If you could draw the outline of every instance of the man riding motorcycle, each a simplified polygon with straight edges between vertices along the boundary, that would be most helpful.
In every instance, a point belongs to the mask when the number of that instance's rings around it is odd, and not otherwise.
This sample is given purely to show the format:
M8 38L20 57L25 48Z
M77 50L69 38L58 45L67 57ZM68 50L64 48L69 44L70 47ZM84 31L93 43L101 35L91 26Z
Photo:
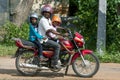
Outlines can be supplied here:
M53 26L52 25L51 19L50 18L53 12L53 10L51 6L50 5L46 5L42 8L41 15L42 13L42 17L39 22L39 25L38 30L40 35L41 33L44 37L49 38L46 34L50 32L54 33L55 34L60 36L59 39L60 38L62 37L59 35L61 35L59 32L55 31ZM60 50L60 45L56 42L52 40L51 41L50 39L46 41L46 44L51 45L52 48L53 46L54 50L54 56L52 57L51 66L51 67L55 69L59 69L62 67L58 65L59 56Z

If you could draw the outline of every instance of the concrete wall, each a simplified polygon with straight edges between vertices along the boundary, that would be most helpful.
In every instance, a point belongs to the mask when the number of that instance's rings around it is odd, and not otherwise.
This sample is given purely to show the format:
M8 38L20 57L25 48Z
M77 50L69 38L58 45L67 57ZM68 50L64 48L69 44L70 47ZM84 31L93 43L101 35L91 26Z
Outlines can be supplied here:
M15 8L19 2L21 0L0 0L0 25L2 25L7 21L11 20L11 17Z
M3 25L5 21L6 22L8 19L9 21L9 0L0 0L0 25Z

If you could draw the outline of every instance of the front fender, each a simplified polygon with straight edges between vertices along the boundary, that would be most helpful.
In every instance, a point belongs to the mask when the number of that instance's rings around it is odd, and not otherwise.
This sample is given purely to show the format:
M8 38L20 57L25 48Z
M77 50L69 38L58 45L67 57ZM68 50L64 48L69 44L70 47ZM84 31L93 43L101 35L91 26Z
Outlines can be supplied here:
M92 54L94 52L91 50L84 49L86 50L81 50L82 55L85 56L87 54ZM71 63L75 60L76 60L77 57L80 57L80 53L78 52L76 52L73 56L71 62Z
M86 50L81 50L83 56L87 54L89 54L93 53L93 51L91 50L84 49Z

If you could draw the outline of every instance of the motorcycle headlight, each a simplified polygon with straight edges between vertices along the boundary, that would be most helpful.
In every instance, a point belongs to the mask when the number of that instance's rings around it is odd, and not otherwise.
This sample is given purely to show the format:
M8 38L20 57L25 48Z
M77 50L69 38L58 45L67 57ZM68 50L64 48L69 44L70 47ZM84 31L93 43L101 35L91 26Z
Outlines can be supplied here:
M82 37L81 41L84 43L85 43L84 39Z

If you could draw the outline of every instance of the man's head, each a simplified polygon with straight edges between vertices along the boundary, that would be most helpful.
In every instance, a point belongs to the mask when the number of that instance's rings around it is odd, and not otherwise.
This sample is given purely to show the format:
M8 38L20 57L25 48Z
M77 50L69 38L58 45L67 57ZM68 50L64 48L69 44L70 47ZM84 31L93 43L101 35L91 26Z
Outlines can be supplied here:
M43 6L43 7L41 11L41 13L44 17L49 18L50 18L51 14L52 16L53 11L52 7L50 5L47 5Z

